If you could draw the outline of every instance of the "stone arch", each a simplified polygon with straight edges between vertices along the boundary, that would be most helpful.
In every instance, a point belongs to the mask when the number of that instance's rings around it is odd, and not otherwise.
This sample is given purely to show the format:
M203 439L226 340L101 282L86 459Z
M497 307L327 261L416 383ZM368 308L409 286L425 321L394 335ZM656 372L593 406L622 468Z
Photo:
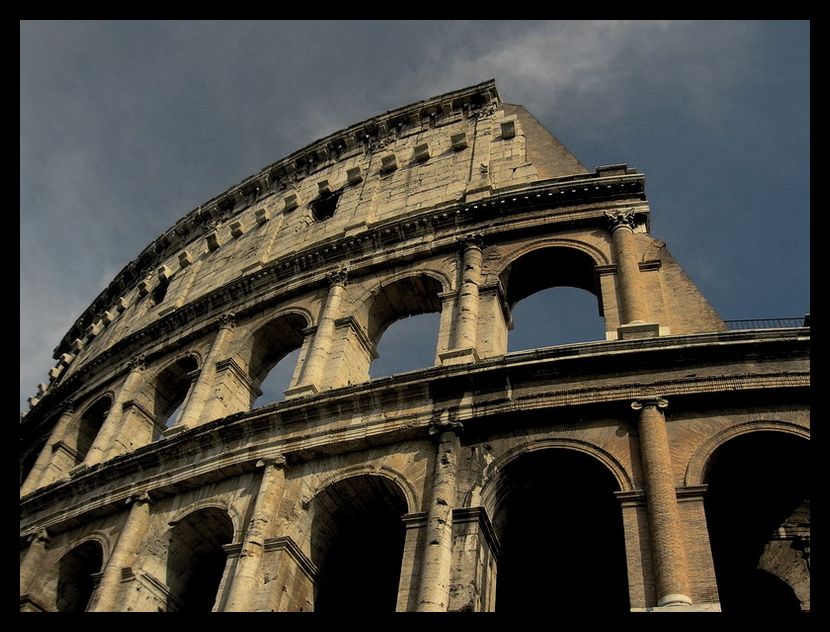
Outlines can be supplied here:
M314 611L337 613L346 610L395 612L405 535L402 517L408 510L405 488L389 470L359 468L351 468L350 472L341 472L326 479L327 484L319 485L309 505L310 527L309 551L311 560L317 569Z
M553 287L570 286L588 291L597 298L600 312L602 312L601 294L595 272L596 266L605 264L607 259L596 249L576 240L562 239L547 239L526 246L511 254L499 267L498 273L492 275L497 277L505 291L506 300L511 309L521 300L539 291ZM548 277L534 273L522 274L527 266L532 272L540 268L555 271Z
M358 296L354 303L359 308L363 306L387 286L410 277L414 277L420 275L432 278L441 285L441 293L453 290L453 284L449 276L442 271L430 268L416 268L402 271L398 273L383 277L383 279L366 290Z
M363 475L379 476L388 479L398 487L404 498L407 506L407 512L411 513L418 511L417 494L414 484L402 473L385 465L378 466L366 464L361 464L341 469L320 479L318 485L314 487L310 495L311 501L319 493L326 488L345 479Z
M573 438L547 438L520 445L510 449L485 467L483 474L484 483L481 495L482 504L487 510L489 515L493 515L497 499L497 495L501 474L506 466L511 462L525 454L548 449L565 449L576 450L594 458L609 470L616 481L620 491L633 491L634 487L631 475L615 456L597 445L584 440Z
M387 279L373 288L367 297L360 305L358 312L362 317L362 323L371 342L376 345L388 326L397 320L412 315L442 311L442 302L438 295L447 287L439 275L418 271L407 274L400 275ZM388 293L395 291L393 297Z
M201 612L214 610L221 601L223 579L228 569L227 554L224 548L238 537L237 529L226 507L219 503L212 502L198 506L190 505L180 519L170 522L171 528L164 534L167 546L164 581L167 588L166 611Z
M763 611L779 613L810 608L810 503L814 484L810 466L809 431L804 427L778 420L755 420L718 432L699 448L691 476L707 485L704 506L721 607L727 614Z
M741 423L722 430L711 436L699 445L690 459L685 472L684 483L687 486L703 485L712 456L719 447L731 439L751 432L766 431L782 432L795 435L809 440L810 432L808 428L792 422L777 420L754 420Z
M61 548L60 557L62 557L68 553L73 549L84 544L84 543L92 541L96 542L100 545L102 552L104 565L106 564L111 552L111 547L109 539L106 534L100 531L94 531L94 532L84 535L81 539L67 543Z
M115 400L114 394L107 392L88 402L72 420L63 439L64 443L73 451L76 465L84 461L104 423Z
M235 543L241 542L243 535L243 530L242 515L232 504L213 499L205 499L189 504L177 512L172 519L168 520L168 525L172 527L186 518L193 513L205 509L217 509L226 513L232 524L234 534L232 542Z
M108 556L105 549L106 539L96 534L84 538L70 546L66 547L57 564L57 582L55 598L56 609L61 612L82 612L87 609L94 593L96 584L93 576L102 571Z
M598 248L582 240L557 237L546 237L526 243L499 261L495 270L489 273L496 277L500 277L511 264L522 257L536 250L552 248L568 248L581 251L593 259L595 266L608 265L612 262L608 256Z
M144 402L153 418L153 422L157 436L160 431L164 429L165 423L169 426L171 419L174 423L176 410L182 410L190 393L194 375L202 367L202 357L194 351L188 351L171 360L158 369L145 383L144 392Z
M304 308L290 307L274 311L266 318L257 319L256 323L249 326L247 334L234 344L234 348L229 355L233 357L247 376L250 383L248 389L248 408L252 408L260 392L260 388L272 370L284 358L302 347L305 337L304 330L312 325L314 320L310 312Z
M495 608L497 612L543 612L555 608L585 608L591 606L593 590L603 595L603 605L610 612L626 612L629 607L629 599L623 518L616 492L631 489L631 478L617 459L593 443L569 438L536 440L513 448L485 467L485 482L481 500L491 519L493 530L500 544L495 587ZM594 570L603 567L600 576Z

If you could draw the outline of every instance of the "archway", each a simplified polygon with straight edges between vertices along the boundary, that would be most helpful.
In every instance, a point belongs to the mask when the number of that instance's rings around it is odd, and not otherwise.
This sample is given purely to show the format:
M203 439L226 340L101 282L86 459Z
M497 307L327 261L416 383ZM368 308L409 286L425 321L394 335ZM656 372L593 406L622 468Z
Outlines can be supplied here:
M297 313L288 313L274 319L256 330L250 339L249 346L243 351L244 361L248 368L248 374L252 384L261 389L262 396L251 395L250 407L261 406L282 400L284 396L284 392L289 386L297 364L300 349L303 342L302 330L308 326L307 318Z
M501 543L496 589L495 611L508 613L579 612L627 612L629 607L626 562L621 509L613 493L620 488L611 471L595 458L573 449L550 448L524 454L509 462L503 469L498 485L493 524Z
M740 435L727 441L712 453L705 479L708 485L705 509L721 605L723 612L747 613L760 611L779 612L796 612L809 605L810 573L808 559L810 522L810 487L808 443L804 438L782 432L758 431Z
M595 262L591 256L575 248L553 246L530 251L510 263L500 276L512 317L513 329L508 336L508 350L512 351L585 341L605 339L605 326L601 296L595 270Z
M375 377L433 365L436 351L439 319L432 314L441 314L442 302L439 296L443 288L438 279L422 274L403 278L378 288L371 298L366 317L367 334L379 355L370 365L369 374ZM394 336L394 349L399 358L391 358L381 355L380 340L394 323L395 327Z
M233 524L226 512L217 508L207 508L194 511L176 523L169 533L169 542L167 562L167 585L170 591L168 611L196 612L209 612L214 608L227 557L222 547L232 541L234 532Z
M62 557L59 563L56 602L57 610L61 612L84 612L88 605L96 585L93 575L102 571L103 561L103 550L101 544L94 540L89 540L74 548Z
M74 443L74 447L76 451L76 464L83 462L104 422L108 414L112 404L112 400L108 397L102 397L88 408L82 415L76 428L76 434L69 437L69 442Z
M407 510L405 496L395 483L386 477L374 475L358 475L331 484L316 495L312 504L311 558L319 570L314 608L315 612L333 613L364 612L395 612L404 540L404 527L401 517Z
M161 430L175 425L185 405L193 380L192 373L198 369L198 362L194 356L188 355L171 364L158 374L155 380L152 403L156 429L155 438L159 438Z

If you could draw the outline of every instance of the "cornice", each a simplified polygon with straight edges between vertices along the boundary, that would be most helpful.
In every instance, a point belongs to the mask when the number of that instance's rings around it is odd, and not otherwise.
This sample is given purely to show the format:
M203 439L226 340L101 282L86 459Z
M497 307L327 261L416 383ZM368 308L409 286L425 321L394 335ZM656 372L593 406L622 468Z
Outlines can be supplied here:
M632 399L654 392L671 399L676 410L700 395L776 392L806 392L810 384L809 369L783 371L773 364L763 362L758 347L762 340L748 341L729 333L698 336L699 353L721 354L742 370L727 366L717 373L667 376L659 367L643 371L647 356L656 357L664 366L690 365L713 360L693 353L695 336L674 336L674 346L653 347L653 339L607 343L605 353L592 358L573 353L557 357L556 348L481 362L479 366L439 367L326 392L301 400L289 400L210 422L79 472L67 480L59 481L25 496L21 502L24 531L43 527L59 531L82 514L102 515L117 510L128 496L147 491L158 498L255 469L257 460L283 454L291 465L319 456L410 440L426 439L436 409L450 405L454 420L463 422L468 431L519 411L602 405L616 407L623 416ZM619 382L611 385L600 376L574 386L570 378L539 382L538 375L557 371L555 366L569 360L571 365L561 368L570 374L577 363L596 362L605 358L631 365L631 377L621 376ZM476 395L458 400L458 379L464 380L466 390ZM797 336L779 336L778 342L799 343ZM63 504L65 498L76 498L74 506L67 510ZM753 371L745 371L745 360L752 360ZM448 401L443 394L454 393ZM425 398L433 403L424 407Z

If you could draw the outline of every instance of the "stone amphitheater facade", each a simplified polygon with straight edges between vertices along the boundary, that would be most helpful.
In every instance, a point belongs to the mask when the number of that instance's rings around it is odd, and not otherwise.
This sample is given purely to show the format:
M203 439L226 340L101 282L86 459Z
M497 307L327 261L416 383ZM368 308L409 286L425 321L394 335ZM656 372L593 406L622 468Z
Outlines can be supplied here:
M740 609L749 600L809 610L809 494L802 465L809 435L809 326L730 330L650 228L644 175L622 163L588 170L523 107L503 103L492 80L388 112L320 140L271 165L189 213L142 251L84 311L54 351L58 362L21 421L20 608L24 611L528 611L558 608L629 611ZM596 296L606 340L506 353L514 304L540 290L559 286L578 287ZM424 313L441 314L432 367L372 380L368 370L385 329L397 319ZM285 400L255 408L260 385L281 357L300 349ZM730 560L732 528L751 544L750 562Z

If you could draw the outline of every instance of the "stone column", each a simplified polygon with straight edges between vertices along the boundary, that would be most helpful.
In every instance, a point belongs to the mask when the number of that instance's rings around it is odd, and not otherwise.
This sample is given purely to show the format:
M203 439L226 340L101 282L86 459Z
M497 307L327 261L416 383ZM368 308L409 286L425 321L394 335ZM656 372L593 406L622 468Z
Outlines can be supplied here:
M202 413L209 413L210 408L207 404L215 384L217 371L216 364L228 357L228 347L233 338L233 332L236 325L236 315L232 312L222 316L218 332L204 361L196 382L188 396L185 406L175 426L180 426L184 428L193 427L212 420L211 415Z
M63 457L68 461L59 465L59 469L66 474L74 466L74 462L68 462L69 455L65 452L56 450L56 446L63 440L66 434L74 413L74 405L71 401L65 403L61 414L34 465L20 489L20 498L38 488L41 480L49 467L53 457L58 458Z
M648 315L647 305L645 300L640 277L639 266L636 256L636 242L633 231L635 224L635 210L631 210L615 213L605 213L609 221L614 247L621 303L621 313L620 320L623 325L635 322L646 322Z
M257 464L263 471L251 519L245 534L239 557L232 579L224 611L240 612L249 610L252 598L256 593L260 566L266 540L271 536L271 527L276 519L283 494L285 478L285 458L280 456L272 459L260 460Z
M84 465L91 466L103 461L112 443L114 437L120 428L123 414L123 408L125 403L130 401L141 384L143 372L145 368L144 357L138 356L129 362L130 371L125 381L84 460Z
M426 544L423 554L416 611L423 612L446 612L448 608L452 562L452 511L456 501L456 478L458 453L460 449L460 434L463 428L461 423L454 422L433 425L430 429L430 434L438 436L438 444L432 482L431 503L428 510L426 532Z
M330 286L310 350L304 363L298 387L286 390L286 399L308 394L314 394L322 390L324 381L324 373L326 368L335 328L335 321L339 318L340 306L347 281L347 274L344 269L327 275Z
M478 236L471 236L462 239L461 271L456 303L456 316L454 320L450 349L440 354L442 364L455 364L478 360L477 343L477 338L479 307L479 287L481 283L481 269L483 240Z
M692 603L689 593L684 543L681 531L665 418L662 410L668 406L667 400L657 397L645 397L632 402L632 408L640 412L638 426L640 453L644 479L648 516L651 548L655 577L655 584L659 606L678 605L688 605Z
M122 576L122 569L131 567L148 528L150 516L150 497L146 492L132 497L126 501L132 504L128 516L112 552L103 571L99 586L87 611L100 612L118 611L116 607Z
M31 585L36 576L45 552L46 547L50 540L49 536L45 528L29 536L30 544L26 553L20 566L20 595L28 593Z

